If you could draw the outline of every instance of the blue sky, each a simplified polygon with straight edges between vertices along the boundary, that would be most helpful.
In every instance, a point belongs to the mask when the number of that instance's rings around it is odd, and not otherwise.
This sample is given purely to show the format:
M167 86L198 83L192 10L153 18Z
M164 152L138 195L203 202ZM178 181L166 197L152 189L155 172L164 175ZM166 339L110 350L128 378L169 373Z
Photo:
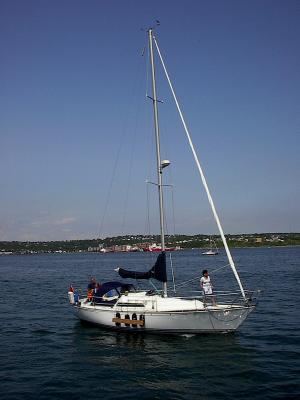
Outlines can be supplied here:
M225 231L229 233L279 231L300 231L299 205L300 63L299 49L300 35L300 3L296 1L151 1L29 1L2 1L0 5L0 172L0 240L52 240L83 238L130 233L147 233L146 179L155 180L152 104L145 96L147 84L146 56L142 54L146 41L145 29L157 18L161 23L156 34L201 161ZM171 96L158 68L158 94L164 102L159 108L163 157L171 159L172 164L165 176L165 182L174 184L175 231L179 233L216 233L216 228ZM157 232L156 189L149 186L151 232ZM165 195L169 232L173 233L172 205L170 188Z

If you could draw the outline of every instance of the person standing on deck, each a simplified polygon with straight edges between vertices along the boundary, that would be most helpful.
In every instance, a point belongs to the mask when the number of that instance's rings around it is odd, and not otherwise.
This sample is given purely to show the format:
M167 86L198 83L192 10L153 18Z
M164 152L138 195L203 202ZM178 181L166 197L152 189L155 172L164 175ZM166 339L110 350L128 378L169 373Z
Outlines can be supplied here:
M200 283L202 290L204 298L204 305L206 302L206 296L210 296L208 297L212 299L212 303L215 307L216 304L214 296L212 296L213 292L213 288L210 277L207 270L206 269L202 271L202 275L203 275L200 280Z

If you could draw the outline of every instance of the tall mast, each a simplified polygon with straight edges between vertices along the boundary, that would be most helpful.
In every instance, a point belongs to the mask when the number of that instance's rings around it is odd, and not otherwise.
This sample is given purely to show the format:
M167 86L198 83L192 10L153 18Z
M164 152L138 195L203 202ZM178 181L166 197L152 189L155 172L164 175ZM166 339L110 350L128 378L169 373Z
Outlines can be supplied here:
M161 246L163 253L165 250L165 245L164 222L164 218L163 195L162 174L162 170L160 150L160 139L159 130L158 115L157 100L156 87L155 70L153 48L153 32L151 27L148 32L149 38L150 59L151 63L152 81L152 98L154 114L155 135L156 143L157 167L158 190L159 198L159 204L160 224ZM167 284L165 281L163 284L164 295L167 296Z

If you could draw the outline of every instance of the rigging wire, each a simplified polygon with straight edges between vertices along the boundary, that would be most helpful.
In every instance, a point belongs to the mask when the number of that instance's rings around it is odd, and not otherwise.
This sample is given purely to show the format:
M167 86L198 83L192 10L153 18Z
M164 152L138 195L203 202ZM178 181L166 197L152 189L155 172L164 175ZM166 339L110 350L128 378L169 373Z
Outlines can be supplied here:
M174 187L172 184L171 189L171 194L172 210L173 227L173 234L175 238L176 230L175 213L174 198Z
M133 161L136 145L137 130L140 114L141 106L141 102L138 102L138 105L135 117L135 122L133 130L133 134L129 164L129 169L128 174L126 191L124 205L123 215L121 227L121 234L124 235L124 231L126 223L127 214L128 208L128 203L130 190L132 182L132 171ZM139 93L141 89L142 83L142 77L140 77L140 80L137 91Z
M185 131L190 147L192 152L204 187L215 219L217 225L221 236L228 259L233 272L235 277L237 281L244 299L246 299L243 287L237 271L230 251L218 215L212 198L201 166L193 144L179 104L167 71L157 42L154 36L154 42L162 65L174 99L177 108Z
M179 287L182 287L193 281L198 280L203 276L201 275L196 277L180 283L180 284L177 285L177 289ZM218 272L218 271L227 267L231 265L229 263L225 265L214 270L210 271L210 275L211 274Z
M123 216L123 219L121 227L121 232L123 236L124 232L124 231L127 215L128 204L129 190L131 186L132 170L134 150L135 150L137 132L138 120L138 116L140 115L141 103L140 101L138 104L138 108L136 113L135 120L134 133L132 143L130 160L129 165L129 172L127 182L127 187L125 201ZM149 66L148 68L149 63L148 61L150 56L148 47L146 39L146 44L143 48L142 52L142 56L143 58L146 53L145 61L146 79L146 97L147 97L149 77ZM142 79L140 79L140 89L142 85Z
M170 259L170 263L172 275L173 287L173 292L176 293L176 287L175 276L173 267L172 256L170 251L169 255Z
M146 220L145 232L150 236L151 229L150 224L150 213L149 196L149 184L150 183L146 182L146 217L147 215Z
M107 193L105 198L102 216L99 224L98 225L98 237L102 237L104 232L104 227L112 192L112 188L116 177L117 167L118 166L121 152L128 129L127 127L129 118L129 113L126 113L123 118L122 128L119 135L118 146L111 174ZM133 104L133 98L136 97L137 87L139 86L139 91L142 84L142 78L140 68L140 64L136 65L136 70L134 76L141 78L138 85L137 78L134 82L135 84L131 92L131 101L129 100L128 104ZM130 162L129 163L129 173L127 181L127 192L129 192L131 177L132 164L134 149L132 149ZM140 107L138 107L135 118L136 122L134 130L134 138L136 137L137 127L137 116L140 111ZM124 227L127 211L128 210L124 209L123 214L122 231ZM128 194L126 194L124 204L126 209L128 202ZM134 145L136 141L134 139L133 143Z
M105 202L103 214L101 220L100 226L98 228L98 237L101 238L103 234L103 230L106 214L107 214L108 206L110 200L113 183L115 179L116 172L117 166L119 159L120 154L123 143L124 136L122 131L121 135L121 139L119 142L119 144L116 156L113 167L109 185Z

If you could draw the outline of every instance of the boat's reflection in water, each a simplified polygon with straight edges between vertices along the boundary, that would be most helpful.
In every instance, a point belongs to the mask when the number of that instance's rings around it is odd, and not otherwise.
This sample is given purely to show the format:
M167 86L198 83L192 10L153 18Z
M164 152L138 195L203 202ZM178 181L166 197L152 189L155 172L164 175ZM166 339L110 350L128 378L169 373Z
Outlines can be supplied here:
M241 371L249 367L249 363L254 357L254 351L241 344L241 335L237 333L223 334L177 335L164 335L144 333L119 333L85 325L83 326L78 322L75 328L74 340L77 348L80 352L79 357L86 363L102 365L103 368L112 367L117 369L147 371L160 370L164 374L164 368L182 368L195 371L214 370L213 366L217 365L226 369L233 365L237 368L238 364Z

